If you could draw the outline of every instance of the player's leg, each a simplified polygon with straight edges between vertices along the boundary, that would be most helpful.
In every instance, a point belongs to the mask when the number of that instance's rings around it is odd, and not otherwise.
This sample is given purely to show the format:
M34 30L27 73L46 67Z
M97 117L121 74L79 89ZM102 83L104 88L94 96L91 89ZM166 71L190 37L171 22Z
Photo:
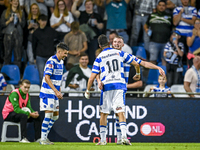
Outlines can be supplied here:
M110 100L109 96L113 94L108 93L110 92L108 91L104 92L101 93L100 102L100 135L101 141L96 145L104 145L108 144L106 142L107 126L107 117L110 111L111 107L109 100Z
M115 95L113 98L113 106L112 106L115 113L117 113L117 114L119 118L119 124L121 131L122 144L129 145L130 145L130 143L128 139L127 138L127 129L126 124L125 109L125 94L123 90L115 90L114 96Z
M45 115L44 119L42 123L41 132L41 139L40 144L45 145L49 145L49 141L48 143L47 138L48 132L47 134L49 124L51 119L53 118L54 106L54 99L46 98L41 98L40 101L40 109L41 111L45 111Z
M114 114L116 115L116 122L115 122L117 133L117 144L120 145L121 145L121 131L119 123L119 118L118 114Z
M101 140L100 143L96 144L99 145L106 145L106 140L107 126L107 116L108 114L101 113L100 116L100 136Z
M27 140L26 135L27 137L27 131L26 127L27 129L27 124L28 116L25 114L20 114L16 113L13 111L12 113L11 111L5 120L6 121L16 122L20 122L21 130L21 134L22 140L19 142L26 143L31 143Z

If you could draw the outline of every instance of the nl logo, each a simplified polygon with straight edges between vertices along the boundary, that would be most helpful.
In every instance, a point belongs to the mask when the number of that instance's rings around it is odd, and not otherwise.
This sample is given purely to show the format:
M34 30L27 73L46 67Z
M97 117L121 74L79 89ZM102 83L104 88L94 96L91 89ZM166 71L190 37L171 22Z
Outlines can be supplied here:
M145 122L147 123L142 124L140 130L142 135L147 136L162 136L165 132L165 126L161 123L157 123L155 122L151 123L153 122L149 123L151 122Z

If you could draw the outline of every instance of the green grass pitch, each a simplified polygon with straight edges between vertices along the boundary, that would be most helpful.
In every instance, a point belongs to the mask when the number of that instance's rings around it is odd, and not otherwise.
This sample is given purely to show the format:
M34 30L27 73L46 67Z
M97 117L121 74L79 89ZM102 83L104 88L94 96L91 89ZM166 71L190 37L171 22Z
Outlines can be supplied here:
M38 143L29 143L29 144L14 142L0 142L0 150L200 150L200 143L132 143L132 146L121 145L117 145L114 143L108 143L107 145L103 146L97 146L93 143L84 142L80 143L76 142L55 142L55 145L41 145Z

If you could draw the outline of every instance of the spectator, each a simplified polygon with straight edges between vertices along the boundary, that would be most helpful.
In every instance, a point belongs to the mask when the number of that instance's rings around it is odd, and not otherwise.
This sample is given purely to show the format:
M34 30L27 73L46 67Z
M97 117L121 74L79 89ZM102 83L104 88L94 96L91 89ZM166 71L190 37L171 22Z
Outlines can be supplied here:
M151 13L152 15L152 12L156 13L156 1L154 0L147 0L143 1L133 0L133 4L135 4L134 13L133 23L132 27L132 31L130 43L130 46L137 46L138 42L139 33L141 29L141 25L143 27L147 21L148 18ZM142 28L143 33L144 45L145 43L144 48L148 51L149 49L149 38L147 34L145 33L143 29Z
M177 30L181 33L181 37L180 42L182 42L183 43L185 47L185 52L183 53L187 54L188 50L186 39L188 35L188 33L192 32L192 29L195 27L193 26L197 16L197 11L195 7L189 6L189 0L181 0L182 4L182 6L179 6L174 9L173 14L173 23L176 27L176 31Z
M134 68L131 64L130 68L128 82L127 87L127 91L136 91L143 86L143 82L141 77L139 80L134 80L133 78L136 73L135 66ZM137 97L137 94L134 94L130 93L125 95L128 97Z
M187 40L187 44L189 48L189 52L188 52L187 56L189 67L191 67L193 63L193 58L195 57L194 54L194 52L195 54L198 50L200 54L199 47L200 49L200 19L196 19L198 20L195 20L194 28L191 33L188 34Z
M94 12L93 9L93 5L94 5L92 0L86 0L85 5L85 11L81 11L77 10L77 4L79 0L75 0L72 6L72 14L79 20L80 26L82 26L86 24L88 24L89 28L89 32L94 32L96 34L92 39L87 36L87 34L86 34L88 42L88 48L87 53L89 57L89 64L92 65L95 59L95 51L98 47L97 37L100 35L101 31L103 28L103 21L100 15Z
M1 22L0 24L0 68L1 68L4 61L3 58L4 60L4 47L3 40L4 34L2 33L2 29L3 29L1 25ZM6 8L6 0L1 0L0 3L0 16L1 16L3 12Z
M197 10L200 10L200 1L198 0L191 0L190 4L191 2L191 6L196 7Z
M168 78L167 82L167 86L170 87L174 84L181 84L182 74L183 70L182 65L182 57L184 53L184 44L178 41L181 37L180 32L176 30L175 29L172 34L169 41L166 45L164 50L164 54L163 54L167 63L166 65L167 73L167 78Z
M27 122L34 122L35 135L35 139L38 143L39 142L41 129L41 123L40 118L38 112L33 110L31 106L29 91L30 87L30 81L25 79L22 82L19 89L17 89L13 90L9 96L7 97L2 113L4 121L19 122L20 122L21 128L21 134L22 140L19 142L24 143L31 143L27 140L26 135L26 128ZM23 107L27 107L29 108L31 112L26 111L22 110Z
M118 36L117 32L115 31L111 31L109 37L110 46L112 47L113 39ZM127 53L132 54L132 50L130 46L125 43L124 44L123 48L122 46L122 51L127 52Z
M6 88L7 84L5 79L2 73L0 73L0 91L6 91ZM0 95L4 95L4 93L0 93Z
M25 0L25 9L28 15L30 11L30 6L34 3L35 3L39 6L40 12L40 13L45 15L48 16L48 7L54 7L54 1L52 0Z
M80 55L79 64L74 66L74 67L70 69L67 77L65 87L70 87L70 91L85 91L85 90L87 87L87 82L92 72L90 68L87 67L89 60L88 55L84 53L83 53ZM83 96L83 93L69 93L69 96Z
M19 4L19 0L11 0L10 3L10 4L6 10L2 13L1 20L1 25L3 29L2 32L4 35L4 54L5 52L4 63L5 65L11 63L12 51L14 47L14 53L16 66L17 64L20 69L21 69L21 60L23 36L23 28L25 25L25 17L23 11L21 11Z
M69 33L65 35L64 40L64 42L67 46L68 44L69 50L68 56L67 60L67 63L75 64L79 63L80 53L85 52L87 49L87 39L85 33L80 30L79 28L79 24L78 22L73 22L71 25L71 29L73 30Z
M107 19L107 23L106 27L107 31L106 34L108 38L111 31L116 31L118 34L119 35L123 37L124 41L124 43L128 43L129 38L127 32L126 34L127 25L126 20L126 16L127 4L128 4L130 0L106 0L106 7Z
M175 9L177 6L181 6L182 5L181 0L166 0L166 4L167 2L166 7L166 12L170 14L173 14L174 7Z
M200 9L198 12L198 16L197 16L199 20L200 18Z
M194 92L199 93L200 91L200 69L199 71L200 67L200 56L195 56L195 58L193 60L193 65L190 69L189 68L185 74L184 81L184 88L186 92L191 92L196 93ZM191 94L188 95L191 97L195 97L195 95Z
M160 0L158 3L157 8L157 12L150 15L145 25L144 24L144 29L147 34L149 34L150 38L149 48L150 56L150 62L153 62L151 63L156 64L158 57L159 59L159 55L161 52L162 64L164 65L166 64L164 60L163 55L164 48L170 36L170 35L172 28L172 19L171 15L165 12L166 8L166 4L164 0ZM151 30L152 34L150 35L149 33Z
M55 29L57 31L63 33L63 38L69 31L70 33L71 28L71 24L74 20L72 15L71 12L69 12L64 1L65 0L58 0L53 13L52 14L50 19L50 23L51 27Z
M45 64L49 57L55 54L54 39L58 39L59 37L59 35L55 30L48 26L46 26L47 22L47 16L43 15L40 15L38 19L39 27L34 32L32 36L32 46L34 57L39 73L40 79L40 83L42 80Z
M174 97L173 93L172 95L171 93L171 89L167 86L165 85L167 81L166 77L164 77L160 75L159 74L158 80L159 84L156 86L150 88L149 92L167 92L167 94L154 94L154 97L166 97L170 96ZM148 97L152 94L145 94L144 98L145 97Z
M96 58L102 51L102 49L100 48L98 48L95 53Z
M68 11L71 11L72 3L73 5L73 0L64 0L66 7ZM59 0L54 0L54 5L56 5L58 1Z
M29 64L34 64L34 60L32 46L32 35L34 31L38 28L38 18L40 14L39 8L37 4L35 3L33 3L30 7L30 11L28 15L28 28L29 32L28 39L27 49L27 53Z

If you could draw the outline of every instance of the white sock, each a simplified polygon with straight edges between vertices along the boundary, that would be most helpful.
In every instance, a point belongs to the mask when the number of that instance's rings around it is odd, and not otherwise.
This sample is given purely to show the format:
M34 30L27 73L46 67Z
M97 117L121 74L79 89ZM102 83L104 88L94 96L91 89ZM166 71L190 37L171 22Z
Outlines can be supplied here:
M41 140L46 140L47 138L48 133L47 135L47 133L49 124L52 116L53 116L53 113L45 113L45 117L42 123L41 132Z
M48 135L52 127L55 122L59 117L60 116L53 116L53 117L50 121L48 127L47 134L47 138L48 136Z
M117 137L117 141L121 140L121 131L119 123L119 117L116 117L116 123Z
M106 137L107 127L102 125L100 125L100 134L101 142L105 142L106 141Z
M120 126L122 138L127 138L126 132L127 128L126 126L126 122L120 122L119 124Z

